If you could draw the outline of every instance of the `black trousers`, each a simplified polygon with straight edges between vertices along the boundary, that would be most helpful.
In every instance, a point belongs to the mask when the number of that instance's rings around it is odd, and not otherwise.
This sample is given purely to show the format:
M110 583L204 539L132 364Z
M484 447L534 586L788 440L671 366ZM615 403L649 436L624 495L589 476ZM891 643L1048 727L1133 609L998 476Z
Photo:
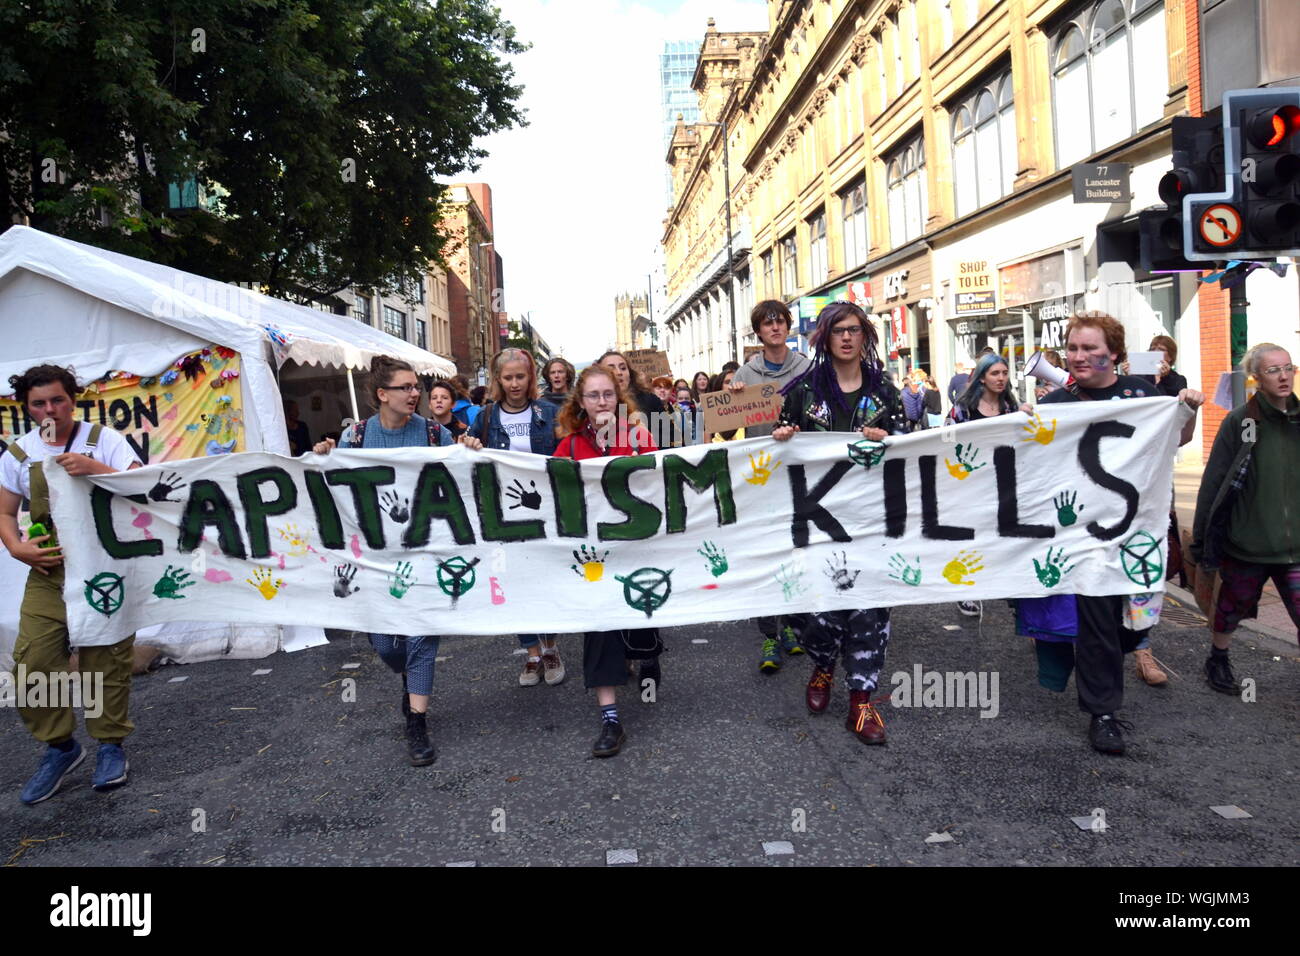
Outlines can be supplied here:
M607 686L625 686L628 680L626 661L631 660L641 660L657 658L664 648L657 628L584 633L583 656L584 686L588 688Z
M1125 596L1097 596L1077 595L1078 634L1075 646L1075 679L1080 710L1095 716L1113 713L1121 707L1123 698L1123 660L1124 648L1121 635Z

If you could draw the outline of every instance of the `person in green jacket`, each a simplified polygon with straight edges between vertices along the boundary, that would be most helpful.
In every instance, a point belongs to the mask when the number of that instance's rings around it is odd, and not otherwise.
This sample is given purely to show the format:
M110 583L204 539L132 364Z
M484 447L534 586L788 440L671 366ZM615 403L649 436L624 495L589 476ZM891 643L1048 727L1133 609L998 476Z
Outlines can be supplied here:
M1198 492L1191 555L1204 572L1219 570L1221 584L1211 623L1212 648L1204 666L1207 682L1215 691L1237 695L1241 689L1229 663L1231 637L1241 620L1255 617L1264 585L1271 578L1300 636L1300 498L1296 493L1296 475L1300 473L1300 405L1294 392L1296 368L1285 348L1266 342L1249 350L1242 366L1259 383L1257 393L1244 405L1233 410L1220 425Z

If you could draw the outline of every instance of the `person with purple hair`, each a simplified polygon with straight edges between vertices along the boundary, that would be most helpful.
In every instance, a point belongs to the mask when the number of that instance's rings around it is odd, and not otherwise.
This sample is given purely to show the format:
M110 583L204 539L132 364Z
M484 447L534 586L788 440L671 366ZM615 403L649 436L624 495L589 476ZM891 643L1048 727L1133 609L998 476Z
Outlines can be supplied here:
M799 431L848 432L876 442L907 430L899 390L887 378L877 352L878 334L864 312L851 302L833 302L820 312L809 341L814 353L810 368L783 388L784 402L779 424L771 436L778 441L789 441ZM842 656L851 700L846 727L864 744L884 744L886 739L883 719L869 700L878 685L889 639L891 614L888 608L824 611L813 614L802 636L802 645L816 667L806 689L806 704L814 715L827 710L836 659Z

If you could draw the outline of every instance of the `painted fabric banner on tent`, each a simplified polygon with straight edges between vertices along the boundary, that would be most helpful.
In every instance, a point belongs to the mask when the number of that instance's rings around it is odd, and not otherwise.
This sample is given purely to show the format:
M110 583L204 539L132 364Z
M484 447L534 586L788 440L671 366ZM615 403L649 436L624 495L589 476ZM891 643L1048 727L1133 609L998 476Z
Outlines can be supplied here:
M221 455L244 450L239 354L223 347L215 346L182 356L160 376L141 377L128 372L113 372L88 385L76 399L80 421L115 429L125 437L144 464ZM12 398L0 397L0 440L7 442L38 426Z
M785 443L760 439L621 458L581 461L464 448L337 451L294 459L258 453L195 460L114 475L75 479L51 466L52 506L69 565L65 592L74 644L114 643L143 625L172 620L304 624L401 634L490 634L679 625L803 611L1076 593L1123 594L1163 590L1169 490L1179 428L1190 412L1171 398L1058 405L1033 418L1021 413L874 442L844 434L802 434ZM153 516L147 527L132 520L132 508Z

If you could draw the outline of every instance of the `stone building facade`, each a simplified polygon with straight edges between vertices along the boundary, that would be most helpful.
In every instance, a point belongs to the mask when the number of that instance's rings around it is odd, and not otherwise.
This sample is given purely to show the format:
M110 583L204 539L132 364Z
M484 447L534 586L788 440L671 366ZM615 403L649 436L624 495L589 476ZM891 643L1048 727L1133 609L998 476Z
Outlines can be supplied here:
M1171 334L1181 346L1177 367L1194 386L1212 394L1223 368L1217 344L1225 338L1218 289L1202 292L1193 274L1146 274L1133 265L1137 211L1158 204L1157 183L1170 166L1171 118L1212 108L1199 102L1199 7L1192 0L770 0L766 35L705 32L695 86L705 118L725 127L678 124L669 154L675 197L662 237L667 270L666 346L675 365L718 369L731 350L752 343L747 308L737 307L734 327L726 303L725 205L721 136L726 134L738 307L766 297L786 301L806 332L820 307L837 298L859 302L875 319L886 361L899 373L921 366L943 387L957 366L988 344L1007 358L1020 393L1033 394L1022 368L1033 351L1060 345L1065 317L1078 308L1104 308L1124 321L1132 348L1143 349L1154 333ZM1295 277L1252 276L1250 338L1298 345L1294 325L1300 298ZM1071 168L1087 163L1125 171L1127 191L1107 202L1076 202ZM972 274L979 274L983 296L963 295ZM1210 411L1203 439L1208 448L1217 416ZM1212 326L1201 329L1202 305Z

